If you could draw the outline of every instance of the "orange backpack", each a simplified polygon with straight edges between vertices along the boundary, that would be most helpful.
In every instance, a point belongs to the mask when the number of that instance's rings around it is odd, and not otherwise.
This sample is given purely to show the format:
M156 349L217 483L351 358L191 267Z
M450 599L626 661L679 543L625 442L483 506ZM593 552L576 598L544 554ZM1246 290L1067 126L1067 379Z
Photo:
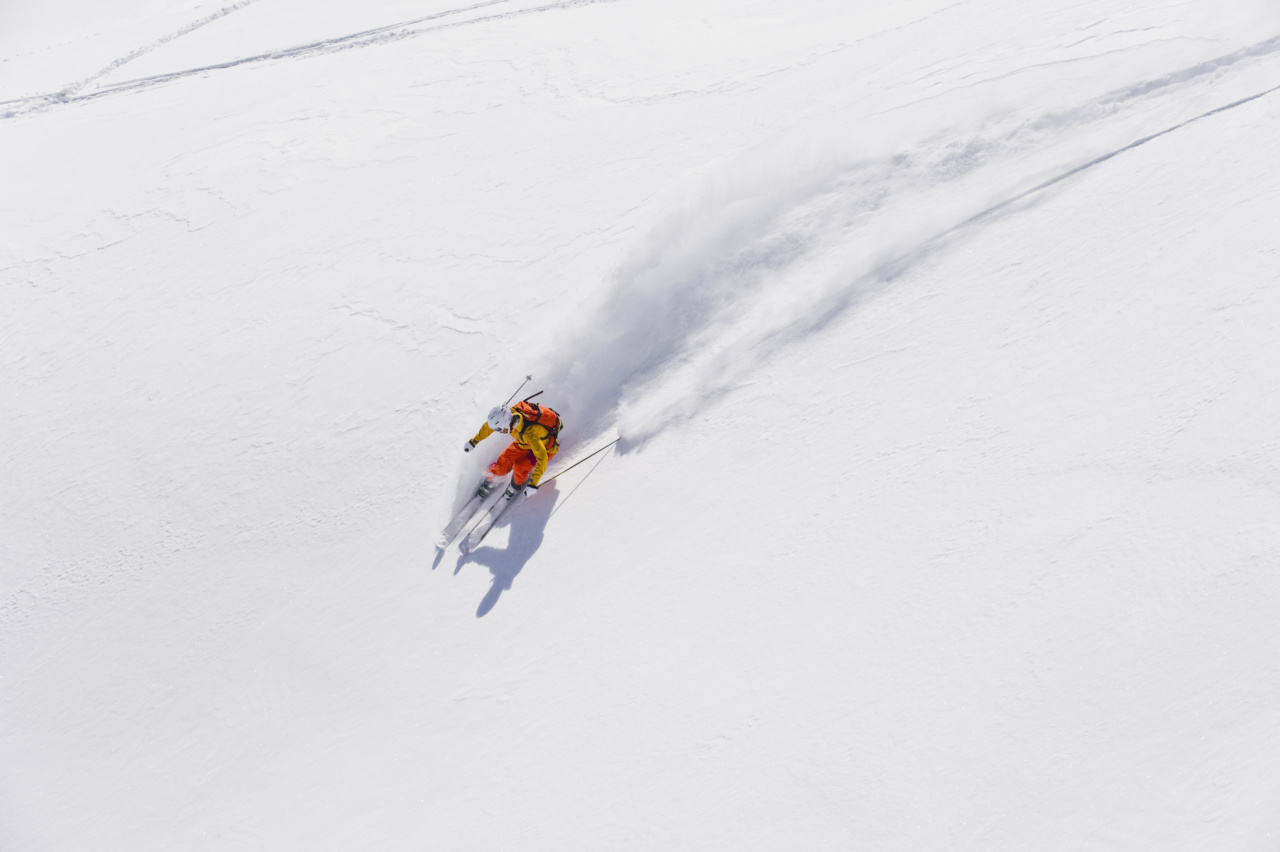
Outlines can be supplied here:
M524 430L531 424L538 424L546 428L549 434L547 444L549 449L556 446L559 431L562 427L562 421L558 414L550 408L524 400L517 403L514 408L521 418L522 424L519 428L520 437L523 441Z

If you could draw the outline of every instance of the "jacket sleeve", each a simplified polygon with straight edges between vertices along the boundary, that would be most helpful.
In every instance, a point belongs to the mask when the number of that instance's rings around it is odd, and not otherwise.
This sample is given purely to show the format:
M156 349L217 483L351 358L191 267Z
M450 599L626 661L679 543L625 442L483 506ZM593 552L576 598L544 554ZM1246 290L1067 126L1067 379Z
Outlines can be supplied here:
M547 449L542 436L535 434L532 430L525 436L525 442L537 460L529 479L529 483L536 487L546 470L549 458Z
M473 445L477 444L495 432L486 421L482 426L479 431L471 440Z

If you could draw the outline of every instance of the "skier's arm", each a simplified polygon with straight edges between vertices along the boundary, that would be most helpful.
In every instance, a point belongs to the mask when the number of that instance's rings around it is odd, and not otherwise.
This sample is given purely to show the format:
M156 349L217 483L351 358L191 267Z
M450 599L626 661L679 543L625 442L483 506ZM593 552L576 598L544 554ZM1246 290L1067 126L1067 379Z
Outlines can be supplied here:
M537 461L528 481L533 486L537 486L548 465L548 453L542 437L535 434L531 431L525 438L525 442L533 453Z
M474 446L495 432L486 422L482 426L479 431L470 441L471 445Z

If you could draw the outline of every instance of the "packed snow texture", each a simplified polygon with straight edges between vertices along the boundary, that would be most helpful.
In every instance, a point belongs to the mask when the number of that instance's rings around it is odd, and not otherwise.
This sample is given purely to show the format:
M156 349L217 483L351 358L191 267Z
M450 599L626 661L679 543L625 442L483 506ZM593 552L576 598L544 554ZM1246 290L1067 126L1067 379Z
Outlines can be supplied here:
M830 0L486 0L19 2L0 12L0 388L0 446L0 849L707 849L1274 850L1280 830L1280 636L1274 629L1280 604L1280 240L1280 11L1270 2L834 2ZM463 454L483 415L528 376L568 424L552 475L617 436L620 443L524 498L474 554L432 549L439 529L505 442L498 436Z

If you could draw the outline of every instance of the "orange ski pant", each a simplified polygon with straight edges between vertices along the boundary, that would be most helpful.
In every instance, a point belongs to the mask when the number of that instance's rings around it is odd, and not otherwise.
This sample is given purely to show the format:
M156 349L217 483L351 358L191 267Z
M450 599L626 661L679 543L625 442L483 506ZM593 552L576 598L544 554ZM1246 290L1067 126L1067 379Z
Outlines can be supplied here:
M529 479L530 473L537 464L537 459L532 451L521 447L514 442L505 449L488 469L488 473L493 477L501 477L513 471L513 481L517 486L522 485ZM558 447L548 449L548 460L554 457L559 448Z

